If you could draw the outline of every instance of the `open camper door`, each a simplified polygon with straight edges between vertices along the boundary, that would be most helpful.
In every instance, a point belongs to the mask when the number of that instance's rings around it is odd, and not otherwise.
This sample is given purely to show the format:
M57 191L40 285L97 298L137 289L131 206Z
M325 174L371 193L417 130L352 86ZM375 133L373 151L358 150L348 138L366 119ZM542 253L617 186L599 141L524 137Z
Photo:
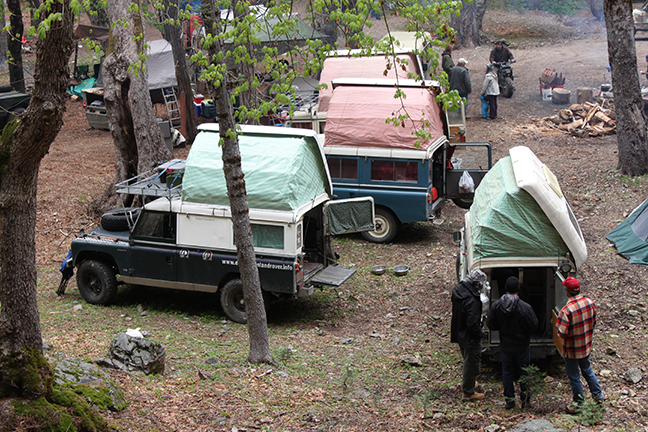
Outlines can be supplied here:
M363 197L350 199L328 201L324 205L324 213L326 221L326 235L338 235L375 230L374 221L375 215L373 197Z

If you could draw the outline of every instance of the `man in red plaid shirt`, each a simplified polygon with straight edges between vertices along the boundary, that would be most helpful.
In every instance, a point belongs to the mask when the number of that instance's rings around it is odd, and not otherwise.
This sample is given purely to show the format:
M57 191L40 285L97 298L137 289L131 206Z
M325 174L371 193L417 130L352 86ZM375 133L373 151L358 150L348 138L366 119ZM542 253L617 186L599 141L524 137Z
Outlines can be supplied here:
M584 402L584 395L581 380L581 373L586 381L594 400L602 402L605 396L591 367L589 358L591 351L593 332L596 322L596 306L590 299L581 295L579 281L573 277L569 277L562 282L568 297L568 301L561 311L556 324L558 336L564 339L564 349L563 356L566 370L573 393L573 403L567 406L567 412L572 414L576 413L576 408Z

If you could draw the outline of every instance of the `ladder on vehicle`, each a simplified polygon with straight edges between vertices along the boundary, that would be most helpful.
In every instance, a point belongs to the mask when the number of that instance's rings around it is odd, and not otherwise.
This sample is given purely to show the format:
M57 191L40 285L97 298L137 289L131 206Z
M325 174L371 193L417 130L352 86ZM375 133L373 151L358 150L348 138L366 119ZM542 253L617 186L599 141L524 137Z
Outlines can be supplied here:
M181 121L181 115L179 105L177 98L176 91L174 87L163 88L163 95L168 118L171 124L171 126L175 128L180 127Z

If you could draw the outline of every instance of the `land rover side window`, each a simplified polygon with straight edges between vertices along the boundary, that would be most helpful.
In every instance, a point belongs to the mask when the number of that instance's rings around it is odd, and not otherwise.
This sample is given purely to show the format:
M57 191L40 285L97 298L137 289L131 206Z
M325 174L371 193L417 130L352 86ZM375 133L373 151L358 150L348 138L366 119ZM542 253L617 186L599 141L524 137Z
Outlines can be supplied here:
M327 162L331 176L332 178L343 179L358 179L358 164L357 159L351 158L328 158Z
M373 160L371 163L371 180L384 181L409 182L418 182L418 162L398 161Z
M254 247L278 249L284 249L284 228L283 226L251 224L253 239L253 243Z
M174 242L176 233L176 214L172 213L154 212L146 211L141 214L133 231L133 237L137 238L146 239L159 240L167 242Z

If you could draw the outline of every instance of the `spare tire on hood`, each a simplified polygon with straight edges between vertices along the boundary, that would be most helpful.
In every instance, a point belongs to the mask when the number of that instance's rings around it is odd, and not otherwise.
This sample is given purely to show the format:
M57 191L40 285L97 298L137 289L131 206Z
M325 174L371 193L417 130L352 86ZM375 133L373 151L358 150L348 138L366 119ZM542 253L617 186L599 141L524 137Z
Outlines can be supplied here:
M119 208L107 211L101 217L100 223L102 228L108 231L128 231L135 223L141 211L141 208L131 207Z

